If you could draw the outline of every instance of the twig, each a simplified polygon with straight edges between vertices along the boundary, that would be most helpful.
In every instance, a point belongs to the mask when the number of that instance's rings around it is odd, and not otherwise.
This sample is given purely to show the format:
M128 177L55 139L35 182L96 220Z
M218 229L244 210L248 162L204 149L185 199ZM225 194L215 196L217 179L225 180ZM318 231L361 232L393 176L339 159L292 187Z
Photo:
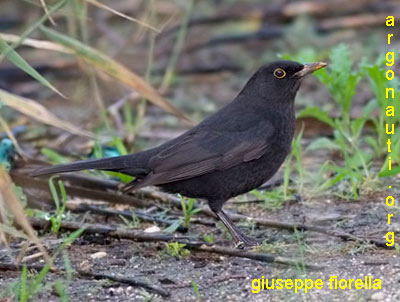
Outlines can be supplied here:
M118 194L114 192L108 192L97 190L89 189L71 185L65 184L66 190L70 196L78 196L84 198L88 198L94 200L102 200L114 203L126 204L137 207L147 207L149 203L130 195L126 195ZM30 177L25 173L24 175L16 170L11 173L13 180L16 184L24 187L25 188L31 188L41 190L47 192L49 191L48 183L46 180L39 178L34 178Z
M139 207L144 207L150 204L141 199L154 199L166 203L171 204L175 207L180 208L180 199L169 194L157 191L150 188L144 188L139 191L123 195L109 192L104 196L102 192L111 190L117 192L122 185L121 182L109 179L102 179L89 176L82 173L68 173L59 175L61 180L69 182L71 186L67 185L65 186L69 195L83 197L91 199L99 199L114 203L128 204ZM33 168L27 169L23 167L27 164L20 161L16 164L23 166L16 169L12 170L11 175L14 181L19 185L26 186L38 189L48 191L47 177L31 178L29 175ZM31 165L31 167L39 164L33 161L27 163ZM77 186L85 188L81 190ZM85 195L80 195L81 192ZM101 197L96 197L100 194ZM96 195L89 195L94 193ZM76 186L72 186L74 183Z
M164 297L168 297L170 294L168 291L163 288L132 277L128 277L124 276L116 275L101 273L93 273L88 271L80 270L78 268L77 272L78 272L80 276L88 276L93 278L97 280L106 279L107 279L121 283L127 284L144 288L150 291L160 295Z
M329 229L317 226L310 225L298 223L288 223L277 221L259 218L252 217L245 215L241 214L237 214L228 212L229 217L235 222L242 220L253 223L259 226L263 226L292 231L298 230L303 231L311 231L328 235L334 237L340 238L344 240L361 241L367 242L373 244L378 247L389 249L394 249L395 247L386 245L386 241L377 239L372 239L353 235L342 231L334 230ZM199 213L204 214L211 217L215 217L215 215L210 209L206 207L201 207Z
M30 270L41 271L45 266L46 265L38 264L24 264L6 263L0 262L0 270L3 271L20 271L22 270L24 265L26 265L27 269ZM50 268L50 271L53 272L57 273L61 271L60 270L56 268L54 266Z
M273 263L286 265L291 266L303 266L308 269L314 269L318 270L323 269L323 266L319 266L305 263L300 261L297 261L281 257L277 257L269 254L259 253L252 252L229 248L221 246L215 246L217 245L212 246L203 245L194 249L201 251L220 254L250 259L269 263Z
M364 263L362 264L366 265L377 266L384 265L388 265L389 263L389 261L385 260L371 260L369 261L364 261Z
M253 252L234 249L222 246L208 246L202 241L194 241L190 237L178 236L170 234L158 233L146 233L133 230L121 229L102 225L90 224L81 224L73 222L62 221L60 225L61 229L74 230L84 228L86 233L101 233L113 238L126 239L133 240L139 242L178 242L187 246L185 247L198 251L220 254L230 256L240 257L270 263L282 264L292 266L300 265L310 269L321 269L322 267L309 264L267 254ZM33 218L29 218L31 224L35 228L45 229L49 226L49 222L43 219Z
M97 224L83 224L72 222L62 221L60 227L65 230L70 230L74 231L82 228L85 229L85 233L93 234L94 233L104 234L109 237L121 239L127 239L139 242L165 242L178 241L182 243L189 244L193 246L203 244L203 242L197 242L191 241L190 242L191 238L186 236L177 236L172 234L160 233L147 233L139 231L113 227ZM43 219L33 218L29 218L30 223L34 228L45 229L49 227L49 221Z
M107 208L103 208L96 206L84 203L77 204L71 203L67 203L67 209L76 212L84 212L89 211L93 213L104 215L113 216L121 216L131 218L135 216L144 221L153 222L164 224L170 226L175 222L168 219L159 218L151 215L136 211L129 211L125 210L123 211L115 210ZM176 229L181 232L187 232L187 228L183 227L184 226L180 226Z
M78 173L63 174L59 176L62 180L66 180L72 183L77 185L94 189L99 190L114 190L116 191L120 188L121 184L120 182L113 180L105 179L101 179L92 177ZM180 199L170 194L162 192L149 188L144 188L140 190L135 192L131 192L126 196L134 196L140 199L150 199L155 200L173 205L175 207L180 208L181 206ZM114 203L118 203L116 200Z
M334 230L329 229L317 226L310 225L298 223L288 223L277 221L271 220L252 217L245 215L241 214L237 214L228 212L229 217L236 222L242 220L253 223L259 226L263 226L292 231L298 230L303 231L311 231L328 235L334 237L340 238L344 240L361 241L367 242L373 244L378 247L389 249L394 249L394 246L387 246L386 241L377 239L372 239L353 235L342 231ZM208 208L202 207L199 212L208 216L215 217L215 214Z
M140 100L140 95L135 91L133 91L123 97L108 107L107 110L113 118L116 127L118 131L122 131L123 129L123 122L119 113L119 112L123 106L124 106L127 101L136 101Z
M247 275L228 275L226 276L218 277L218 278L211 280L207 280L207 282L206 286L202 285L201 288L201 289L205 289L210 287L211 286L215 286L216 282L217 283L228 281L234 279L245 279L250 277ZM172 284L164 286L169 289L176 289L181 288L192 287L193 286L192 282L183 282L185 283Z
M363 241L368 242L382 248L393 249L394 247L387 246L384 240L373 239L357 236L341 231L333 230L317 226L298 223L288 223L265 219L250 217L246 215L229 213L230 218L234 221L244 220L248 222L255 223L256 225L292 231L296 230L307 231L311 231L324 234L331 236L340 238L344 240ZM61 177L81 185L115 190L119 188L119 183L115 181L102 179L102 180L91 177L74 174L66 174ZM136 196L140 196L143 198L156 199L160 201L168 203L179 209L181 209L180 199L166 193L156 191L149 188L144 188L137 192L133 192ZM195 203L194 208L200 208L200 213L215 218L215 214L207 207L199 207L199 203ZM123 203L124 200L120 200L124 195L116 195L109 193L112 196L119 196L117 200L113 199L109 200L103 199L109 201ZM148 204L139 199L141 205ZM97 198L89 195L84 196L90 198ZM90 192L100 192L96 190L90 190ZM128 196L127 200L131 200ZM129 202L124 203L132 204Z
M34 259L40 258L44 255L43 254L42 252L40 252L27 256L23 257L21 261L21 263L25 263Z
M245 215L237 214L229 214L230 218L234 221L243 220L254 223L259 225L292 231L296 230L307 231L311 231L325 234L334 237L338 237L344 240L361 241L368 242L382 248L393 249L394 247L387 246L385 241L376 239L371 239L357 236L341 231L329 229L317 226L310 225L298 223L286 223L282 222L250 217Z

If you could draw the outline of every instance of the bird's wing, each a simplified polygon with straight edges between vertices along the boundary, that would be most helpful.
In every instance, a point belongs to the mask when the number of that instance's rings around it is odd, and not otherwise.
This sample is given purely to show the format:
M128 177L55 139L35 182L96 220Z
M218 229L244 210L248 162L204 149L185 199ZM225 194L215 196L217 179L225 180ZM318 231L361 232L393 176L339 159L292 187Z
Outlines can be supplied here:
M162 150L150 159L149 166L152 172L138 183L134 184L135 189L141 187L151 185L158 185L188 179L206 174L215 171L228 169L239 164L260 158L266 152L268 145L268 139L274 130L271 124L265 121L257 123L253 120L245 130L241 124L241 131L227 131L223 129L219 131L213 130L207 130L207 127L200 128L182 137L173 144Z

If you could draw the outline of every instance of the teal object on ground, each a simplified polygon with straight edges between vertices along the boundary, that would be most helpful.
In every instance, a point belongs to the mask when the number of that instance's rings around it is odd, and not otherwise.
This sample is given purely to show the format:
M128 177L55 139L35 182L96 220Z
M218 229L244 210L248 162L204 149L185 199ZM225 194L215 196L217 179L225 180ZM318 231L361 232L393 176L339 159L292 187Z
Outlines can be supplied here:
M121 156L121 155L117 148L108 146L104 147L103 148L103 153L104 157L112 157Z
M101 146L101 151L103 159L104 158L120 156L121 155L117 148L109 146ZM96 158L95 151L94 149L89 155L88 157L91 158Z
M0 164L2 164L8 171L12 168L16 151L15 147L13 143L10 139L6 138L5 138L0 141Z

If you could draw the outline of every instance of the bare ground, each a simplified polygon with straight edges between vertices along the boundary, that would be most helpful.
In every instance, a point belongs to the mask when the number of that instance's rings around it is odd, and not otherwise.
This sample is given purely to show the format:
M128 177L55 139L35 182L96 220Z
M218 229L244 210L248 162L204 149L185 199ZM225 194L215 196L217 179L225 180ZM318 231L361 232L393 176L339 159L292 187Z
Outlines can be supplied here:
M99 273L113 274L141 280L169 291L170 297L162 297L140 287L104 280L94 280L89 277L75 276L69 282L64 275L50 274L46 277L48 281L61 280L66 285L70 301L197 301L192 281L197 285L202 301L396 301L400 299L400 270L399 253L395 250L377 248L370 244L347 241L313 232L290 232L278 229L256 228L251 231L256 237L267 240L264 252L300 260L309 264L322 265L324 269L312 270L265 263L247 259L192 251L190 256L178 258L170 256L166 251L166 243L141 243L108 238L104 235L84 235L68 248L68 254L72 267ZM354 235L383 239L387 231L387 209L384 193L362 198L360 201L343 201L333 198L288 203L285 208L277 211L267 211L258 204L246 205L247 214L287 222L301 222L345 231ZM292 290L284 289L263 290L258 293L252 293L252 279L266 278L285 279L305 278L314 280L321 278L325 286L321 289L311 289L306 295L302 289L297 294ZM340 279L363 279L367 276L382 280L382 290L364 289L329 289L329 279L333 275ZM205 227L204 225L192 224L188 236L199 234L215 233L215 240L228 247L233 247L220 227ZM7 296L7 288L20 277L20 272L3 271L0 278L3 298ZM33 300L40 301L59 301L54 290L44 290ZM116 224L102 216L86 216L86 221L107 224ZM398 231L400 219L395 215L392 221L392 228ZM93 254L104 251L103 258L93 259ZM45 243L57 238L47 235L42 238ZM63 267L63 261L61 257L56 265ZM237 205L230 205L231 210L237 209ZM84 219L82 214L77 220Z

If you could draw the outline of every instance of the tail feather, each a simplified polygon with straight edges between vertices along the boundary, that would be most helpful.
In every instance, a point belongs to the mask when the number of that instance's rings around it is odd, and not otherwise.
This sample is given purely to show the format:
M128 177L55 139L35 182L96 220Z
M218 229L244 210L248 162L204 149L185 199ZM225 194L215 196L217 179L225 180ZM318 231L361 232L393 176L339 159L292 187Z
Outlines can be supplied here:
M57 165L49 167L45 167L37 169L31 173L32 177L50 174L62 173L69 172L92 169L102 170L117 171L124 169L131 168L135 168L132 166L133 162L132 154L125 156L121 156L108 158L88 160L84 160L66 164Z

